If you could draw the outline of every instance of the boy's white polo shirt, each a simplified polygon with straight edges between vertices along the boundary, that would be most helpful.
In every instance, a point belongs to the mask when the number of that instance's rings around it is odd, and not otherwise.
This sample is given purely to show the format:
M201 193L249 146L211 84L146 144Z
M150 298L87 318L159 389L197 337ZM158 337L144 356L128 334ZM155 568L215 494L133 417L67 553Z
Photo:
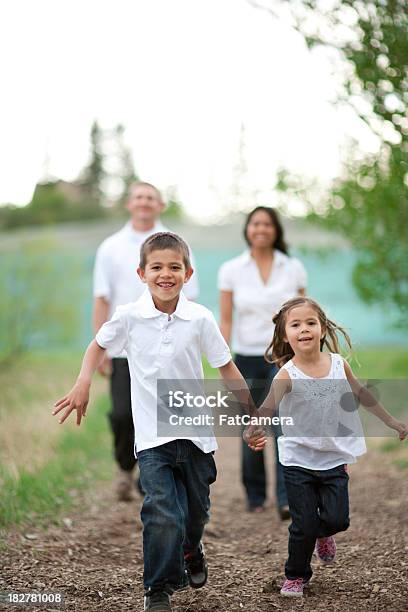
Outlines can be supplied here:
M156 309L150 293L147 289L136 302L118 307L111 320L105 323L94 338L100 347L118 352L126 351L130 369L132 410L135 432L135 452L159 446L177 438L157 438L157 379L184 380L188 379L199 380L204 378L201 359L201 354L205 355L211 366L217 368L227 364L231 359L230 350L221 333L212 313L202 305L188 301L181 291L176 311L170 316ZM205 453L216 450L217 444L214 436L189 438Z
M104 297L109 304L109 317L111 317L119 305L131 303L140 298L145 289L145 285L140 279L137 273L140 257L140 248L144 241L154 233L170 231L158 221L156 222L153 228L145 232L136 231L129 220L122 229L104 240L97 250L94 269L94 297ZM198 299L199 289L196 270L184 288L185 295L192 300ZM110 357L126 357L124 352L118 354L109 349L108 353ZM190 258L193 269L195 269L194 257L190 248Z

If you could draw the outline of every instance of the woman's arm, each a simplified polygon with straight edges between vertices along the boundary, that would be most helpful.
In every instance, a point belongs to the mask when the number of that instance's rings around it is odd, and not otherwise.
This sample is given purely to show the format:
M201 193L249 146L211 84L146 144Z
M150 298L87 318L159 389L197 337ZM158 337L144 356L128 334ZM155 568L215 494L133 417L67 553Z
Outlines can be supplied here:
M403 423L395 419L377 400L370 392L367 388L360 384L360 383L355 377L349 364L344 359L344 367L347 379L351 387L354 394L362 405L370 412L376 416L390 428L395 430L398 432L400 440L404 440L408 435L408 427Z
M232 325L233 315L233 292L221 290L220 293L220 329L223 336L226 342L230 345Z

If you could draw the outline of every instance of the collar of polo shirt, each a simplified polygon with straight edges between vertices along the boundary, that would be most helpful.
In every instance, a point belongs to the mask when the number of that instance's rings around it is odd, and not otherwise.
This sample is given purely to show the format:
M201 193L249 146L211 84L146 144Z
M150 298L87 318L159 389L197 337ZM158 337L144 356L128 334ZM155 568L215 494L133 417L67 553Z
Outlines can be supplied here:
M275 249L274 252L274 264L275 266L279 266L283 264L285 259L287 257L284 253L277 249ZM249 249L243 252L241 256L242 263L247 264L255 261L252 257Z
M156 309L150 292L147 288L139 299L139 312L143 318L152 318L167 314ZM176 309L173 315L184 320L191 320L191 308L188 300L181 290Z

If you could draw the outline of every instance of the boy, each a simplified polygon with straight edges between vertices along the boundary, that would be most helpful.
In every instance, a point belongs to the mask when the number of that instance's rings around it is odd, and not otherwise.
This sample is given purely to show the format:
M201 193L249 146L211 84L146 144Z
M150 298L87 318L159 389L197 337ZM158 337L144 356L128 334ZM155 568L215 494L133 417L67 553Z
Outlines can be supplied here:
M130 219L123 228L103 241L96 254L94 273L94 292L93 325L95 335L104 323L111 318L117 306L136 301L142 294L145 287L135 272L139 262L140 247L147 238L154 233L168 231L161 223L160 216L165 208L161 192L152 184L138 181L130 186L126 206ZM113 436L114 454L118 467L117 477L115 485L118 500L127 501L131 500L134 487L133 473L136 462L134 451L134 436L131 403L130 374L125 351L117 352L109 348L98 368L99 373L110 378L111 410L109 414L109 422ZM186 288L185 294L188 299L196 300L198 296L198 282L195 274ZM191 254L191 261L194 268L194 260Z
M188 585L200 589L207 581L207 566L201 542L204 526L209 518L209 485L216 480L216 469L213 454L217 447L214 436L183 438L157 438L157 396L156 387L158 379L182 379L199 380L203 378L201 354L205 354L211 366L219 369L221 375L240 401L254 410L246 383L232 361L229 349L211 312L202 306L188 301L181 290L193 273L187 245L179 236L168 232L161 232L150 237L142 244L138 274L147 289L137 302L118 307L112 319L103 325L87 349L79 376L72 390L55 404L53 415L64 410L59 422L63 423L72 411L76 409L78 426L86 412L92 375L103 357L105 349L126 350L132 380L132 410L135 427L135 448L138 457L142 487L146 494L141 513L143 528L145 611L170 612L170 594ZM241 391L232 390L239 386Z

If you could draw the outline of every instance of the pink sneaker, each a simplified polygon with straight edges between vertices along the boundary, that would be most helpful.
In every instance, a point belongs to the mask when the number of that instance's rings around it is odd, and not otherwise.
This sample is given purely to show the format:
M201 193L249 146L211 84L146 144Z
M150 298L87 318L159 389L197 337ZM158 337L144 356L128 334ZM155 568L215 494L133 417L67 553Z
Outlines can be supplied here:
M281 596L294 597L303 597L303 591L305 583L302 578L292 580L286 579L280 591Z
M335 559L336 555L336 544L333 536L323 538L318 538L316 542L315 551L316 555L318 559L322 564L327 565L333 563Z

